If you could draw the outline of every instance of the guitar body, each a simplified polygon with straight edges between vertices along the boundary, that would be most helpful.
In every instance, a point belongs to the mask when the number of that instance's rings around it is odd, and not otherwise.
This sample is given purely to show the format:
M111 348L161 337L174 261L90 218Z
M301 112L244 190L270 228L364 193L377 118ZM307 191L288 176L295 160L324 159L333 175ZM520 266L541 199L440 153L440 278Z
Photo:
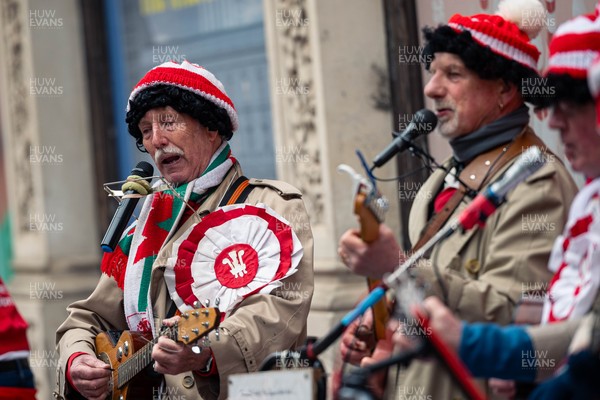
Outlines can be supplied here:
M113 400L124 400L151 399L155 398L163 376L148 368L152 363L152 349L158 338L153 338L151 333L125 331L121 332L109 331L98 334L95 340L97 357L112 367L111 392L107 398ZM198 308L180 313L180 319L171 327L163 327L159 335L186 345L190 345L218 327L220 320L220 311L216 308ZM209 346L208 340L203 346ZM195 308L201 304L194 304Z
M152 339L152 333L141 332L123 331L117 339L118 332L113 331L109 332L103 332L98 335L95 340L97 357L101 360L110 365L113 370L112 375L112 391L106 399L117 400L151 399L158 389L162 379L162 375L151 372L145 373L145 371L134 376L130 381L119 387L119 373L118 368L136 353L140 349Z

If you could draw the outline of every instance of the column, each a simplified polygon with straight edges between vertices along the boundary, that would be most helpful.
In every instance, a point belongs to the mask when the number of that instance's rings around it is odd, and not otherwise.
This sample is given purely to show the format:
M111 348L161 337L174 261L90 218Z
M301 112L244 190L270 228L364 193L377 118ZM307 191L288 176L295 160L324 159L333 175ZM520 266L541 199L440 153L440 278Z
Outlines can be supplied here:
M361 293L366 292L365 279L355 276L343 266L337 256L338 239L344 231L358 225L353 213L353 196L350 178L337 172L337 165L345 163L364 175L355 152L360 149L369 161L391 141L392 120L386 50L385 22L381 3L363 0L264 0L267 53L269 62L277 170L279 178L301 188L308 208L315 242L315 289L309 321L309 335L321 337L356 303ZM385 221L397 232L399 227L396 182L378 185L392 204ZM328 373L332 372L339 346L336 342L321 358ZM379 177L394 177L397 173L392 161L375 172Z

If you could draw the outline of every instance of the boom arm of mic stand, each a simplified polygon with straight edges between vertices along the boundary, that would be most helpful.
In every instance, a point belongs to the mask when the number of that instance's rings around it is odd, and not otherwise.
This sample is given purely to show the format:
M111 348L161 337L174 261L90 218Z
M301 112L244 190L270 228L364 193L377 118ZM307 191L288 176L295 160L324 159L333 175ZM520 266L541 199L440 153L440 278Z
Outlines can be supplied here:
M459 228L458 220L454 220L449 223L391 274L384 278L382 284L373 289L356 307L344 316L341 320L330 332L320 339L303 347L298 351L309 360L314 360L325 350L342 335L344 331L350 324L384 296L389 288L398 287L401 274L414 264L428 251L436 244L449 236ZM267 358L265 362L274 356L272 355Z
M433 171L430 165L432 165L444 171L449 174L452 171L440 164L429 154L426 152L419 146L411 142L409 149L413 154L426 159L430 164L426 166L432 171ZM473 189L462 180L460 178L459 174L453 172L452 176L467 190L467 196L473 198L477 195L477 191Z

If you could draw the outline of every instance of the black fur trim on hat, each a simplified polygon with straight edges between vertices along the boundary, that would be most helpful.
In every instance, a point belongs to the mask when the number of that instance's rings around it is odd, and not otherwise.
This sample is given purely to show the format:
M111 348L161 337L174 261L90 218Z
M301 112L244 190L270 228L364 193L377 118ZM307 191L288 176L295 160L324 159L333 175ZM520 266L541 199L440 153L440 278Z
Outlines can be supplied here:
M127 112L125 122L127 123L129 133L136 139L136 145L141 152L147 152L143 146L142 135L138 126L140 119L151 109L169 106L181 113L186 114L199 121L200 124L212 131L218 131L219 135L226 141L230 140L233 134L232 129L232 125L227 111L202 97L191 92L171 85L156 85L143 90L129 104L131 109Z
M551 73L544 78L544 83L548 89L547 92L552 94L549 96L545 96L543 102L538 106L544 108L554 106L559 102L565 102L581 106L589 103L593 103L594 101L588 86L587 79L575 78L568 74L564 73L559 74Z

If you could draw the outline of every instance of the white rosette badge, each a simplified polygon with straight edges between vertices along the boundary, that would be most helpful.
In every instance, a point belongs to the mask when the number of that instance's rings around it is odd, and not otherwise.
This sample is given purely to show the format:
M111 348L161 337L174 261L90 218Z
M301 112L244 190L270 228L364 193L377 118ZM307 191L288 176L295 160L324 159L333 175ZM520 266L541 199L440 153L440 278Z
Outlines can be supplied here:
M171 297L181 311L192 309L195 301L200 301L204 306L209 299L211 306L217 306L221 312L227 314L246 297L258 293L269 293L282 285L282 280L294 274L303 255L302 245L288 222L265 204L250 205L244 204L236 204L217 209L205 217L174 242L172 255L168 259L164 275Z

